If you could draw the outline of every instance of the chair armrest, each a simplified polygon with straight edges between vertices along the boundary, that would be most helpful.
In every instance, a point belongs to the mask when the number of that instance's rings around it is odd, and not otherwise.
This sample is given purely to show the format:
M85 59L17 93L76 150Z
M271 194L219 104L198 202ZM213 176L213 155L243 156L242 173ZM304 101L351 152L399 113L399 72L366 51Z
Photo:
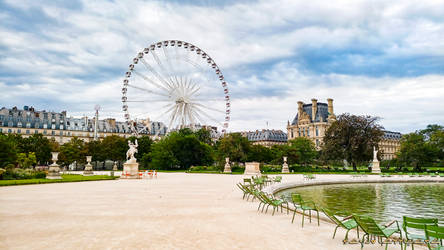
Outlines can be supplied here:
M388 227L392 225L392 224L396 222L398 225L398 221L396 220L394 220L390 222L385 225L384 226L384 227Z
M349 220L349 219L353 218L353 215L350 215L345 217L341 220L344 221Z

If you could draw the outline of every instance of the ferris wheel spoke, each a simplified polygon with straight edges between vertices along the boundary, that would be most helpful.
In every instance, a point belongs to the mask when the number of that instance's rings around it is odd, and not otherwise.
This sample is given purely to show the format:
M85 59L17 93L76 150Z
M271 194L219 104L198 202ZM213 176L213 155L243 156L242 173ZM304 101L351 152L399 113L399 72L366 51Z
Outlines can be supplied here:
M216 119L211 116L204 111L197 107L195 107L195 110L200 112L198 113L201 114L208 118L214 122L218 123L219 125L223 126L223 124Z
M163 100L156 100L149 99L145 100L128 100L126 101L127 103L132 102L136 103L149 102L167 102L171 101L167 99Z
M170 90L166 88L165 87L160 85L149 78L141 73L135 70L133 70L133 74L134 73L146 81L159 88L162 89L168 93Z
M172 103L170 103L168 104L163 106L158 110L162 111L162 110L171 106L175 107L173 106L176 104ZM140 117L140 116L148 114L152 112L151 110L150 112L146 112L142 113L139 114L134 116L135 117ZM155 120L159 119L161 116L161 115L165 115L164 114L169 112L170 111L166 111L154 119Z
M160 93L144 88L130 84L126 84L130 87L146 92L162 96L166 97L170 97L166 94Z
M167 62L169 66L172 70L174 73L174 69L172 64L170 60L169 53L168 54L167 50L165 46L161 47L163 48L163 51L166 58Z
M223 111L215 108L209 107L206 106L199 103L193 103L191 104L196 105L203 108L218 112L224 114L227 112L225 111Z
M172 79L171 81L169 74L168 76L167 71L164 67L164 66L157 55L154 49L151 54L159 66L160 69L163 73L166 80L168 80L169 83L172 83Z
M153 67L149 65L147 61L143 58L140 59L140 60L145 66L158 80L164 84L171 90L172 88L170 84L167 79L163 79L165 78L159 74Z

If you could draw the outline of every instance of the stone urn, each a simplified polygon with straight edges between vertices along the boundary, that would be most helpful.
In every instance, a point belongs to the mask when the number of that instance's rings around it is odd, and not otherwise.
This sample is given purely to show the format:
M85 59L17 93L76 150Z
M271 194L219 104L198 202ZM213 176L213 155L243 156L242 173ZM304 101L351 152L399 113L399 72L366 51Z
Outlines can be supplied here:
M93 170L93 166L91 164L92 156L86 156L87 164L85 166L83 174L85 176L90 176L94 175Z
M283 160L284 162L282 166L282 173L289 173L289 168L287 162L287 157L283 157Z
M52 159L53 163L49 166L48 173L46 177L48 179L62 179L60 171L60 168L58 164L56 163L58 159L58 156L59 152L51 152L52 156Z
M117 161L115 161L112 169L113 171L117 171L118 169L117 165Z
M226 164L225 162L224 171L222 172L227 173L232 173L231 167L228 156L226 159L225 157Z

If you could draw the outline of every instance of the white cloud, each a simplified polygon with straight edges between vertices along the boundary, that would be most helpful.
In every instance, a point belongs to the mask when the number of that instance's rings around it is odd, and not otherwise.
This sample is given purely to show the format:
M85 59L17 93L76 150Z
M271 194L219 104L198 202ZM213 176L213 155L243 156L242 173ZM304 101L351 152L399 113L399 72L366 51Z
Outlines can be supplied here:
M324 102L327 97L335 98L336 113L348 112L359 114L365 113L384 117L383 124L389 129L400 130L404 132L422 127L428 123L443 122L442 114L444 109L439 100L443 95L444 83L443 74L427 74L416 77L374 76L347 75L338 73L316 74L298 64L301 54L313 49L326 51L355 49L376 50L380 55L373 57L358 53L350 53L347 58L355 67L371 63L378 65L378 60L399 59L416 56L437 60L444 55L444 6L438 1L394 1L389 2L361 1L293 1L287 0L273 1L239 2L224 6L197 6L157 1L151 2L132 0L123 2L95 1L83 1L81 10L30 1L5 1L9 5L27 13L39 7L55 23L41 23L41 29L31 30L21 30L13 28L26 23L0 27L0 66L5 75L0 75L2 91L0 95L7 105L22 105L33 97L54 102L54 111L61 107L75 114L89 112L96 103L101 103L105 114L120 116L120 96L121 80L128 65L137 52L154 42L170 39L185 40L197 45L211 55L226 75L233 98L233 130L242 130L262 128L268 120L271 127L285 128L285 123L295 115L297 100L309 101L313 96ZM254 64L267 64L269 68L258 70ZM11 14L0 13L0 21ZM12 77L5 72L13 72Z

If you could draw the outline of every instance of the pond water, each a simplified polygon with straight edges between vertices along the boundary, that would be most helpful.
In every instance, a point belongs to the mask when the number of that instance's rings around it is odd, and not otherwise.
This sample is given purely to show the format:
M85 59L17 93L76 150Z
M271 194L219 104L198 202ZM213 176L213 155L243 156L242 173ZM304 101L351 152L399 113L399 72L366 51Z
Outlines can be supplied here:
M370 216L380 223L385 223L395 219L401 222L403 215L415 217L428 217L437 218L442 225L444 221L444 183L374 183L372 184L348 184L326 185L302 187L284 190L277 193L276 195L288 194L293 192L298 193L305 199L312 200L319 206L324 207L338 214L349 215L353 213Z

